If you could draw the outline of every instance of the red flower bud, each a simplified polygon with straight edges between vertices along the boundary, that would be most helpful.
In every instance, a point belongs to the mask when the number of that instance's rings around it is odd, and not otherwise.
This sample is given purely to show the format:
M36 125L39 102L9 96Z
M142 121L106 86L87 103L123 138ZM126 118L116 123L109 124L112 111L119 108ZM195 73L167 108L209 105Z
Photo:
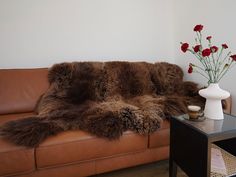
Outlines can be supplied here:
M209 36L205 38L208 40L211 40L212 36Z
M228 48L227 44L222 44L222 46L225 50L226 49Z
M193 69L192 65L189 65L188 72L190 75L193 71Z
M226 63L224 66L224 69L230 66L229 65L229 64Z
M202 56L205 57L209 56L211 53L211 49L207 49L209 48L205 49L202 51Z
M181 47L181 50L185 53L187 50L189 46L189 44L187 43L183 43Z
M193 51L197 53L198 52L199 52L201 45L197 45L193 48L195 50Z
M212 53L214 53L218 51L218 47L214 46L213 46L211 47L210 48Z
M203 25L199 24L200 25L197 25L194 27L194 31L199 32L201 32L203 28Z
M232 60L236 61L236 54L229 56L233 59Z

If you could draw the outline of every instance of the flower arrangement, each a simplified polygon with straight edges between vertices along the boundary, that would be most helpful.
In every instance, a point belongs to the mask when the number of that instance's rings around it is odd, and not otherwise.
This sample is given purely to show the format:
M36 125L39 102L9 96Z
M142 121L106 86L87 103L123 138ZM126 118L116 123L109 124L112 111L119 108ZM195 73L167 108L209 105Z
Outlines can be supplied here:
M208 84L213 83L218 83L229 70L235 65L236 61L236 54L232 55L230 51L225 54L225 50L227 50L228 46L227 44L223 44L219 47L216 46L212 44L212 36L207 36L206 38L208 45L209 46L205 48L203 45L202 35L203 25L200 25L200 24L195 26L193 30L196 32L195 45L190 48L188 43L185 43L181 42L181 49L185 54L185 52L189 52L193 54L200 62L202 66L198 66L192 63L189 64L188 73L190 73L194 72L198 73L204 77L208 80Z

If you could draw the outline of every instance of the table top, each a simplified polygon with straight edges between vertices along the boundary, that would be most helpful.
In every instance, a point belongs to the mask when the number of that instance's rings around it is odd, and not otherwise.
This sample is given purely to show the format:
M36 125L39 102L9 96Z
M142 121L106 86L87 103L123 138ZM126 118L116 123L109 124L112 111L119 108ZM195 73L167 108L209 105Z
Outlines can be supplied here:
M222 120L214 120L206 118L205 120L197 122L196 121L186 120L188 119L188 115L185 114L180 116L174 117L174 118L191 127L198 130L204 134L208 136L212 136L221 134L225 134L229 133L232 134L232 133L236 135L236 117L231 115L225 114L224 115L224 119Z

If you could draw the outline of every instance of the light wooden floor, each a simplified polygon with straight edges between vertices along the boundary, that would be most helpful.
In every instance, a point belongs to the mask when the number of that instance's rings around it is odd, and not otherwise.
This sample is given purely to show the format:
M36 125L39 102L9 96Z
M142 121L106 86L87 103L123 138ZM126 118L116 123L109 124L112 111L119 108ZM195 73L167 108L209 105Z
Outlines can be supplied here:
M92 176L95 177L168 177L169 175L168 170L168 161L162 161L160 162L152 163L129 168L124 169L115 171L114 172L106 173L98 175ZM187 177L182 171L178 169L178 177Z

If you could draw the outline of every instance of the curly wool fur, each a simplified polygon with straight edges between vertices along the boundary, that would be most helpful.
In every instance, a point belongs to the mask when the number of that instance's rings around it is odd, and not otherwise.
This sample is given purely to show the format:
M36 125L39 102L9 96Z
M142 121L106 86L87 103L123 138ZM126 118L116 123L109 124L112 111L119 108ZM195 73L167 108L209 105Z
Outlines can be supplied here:
M183 72L178 66L164 62L153 64L142 62L108 62L104 63L94 62L75 62L69 63L55 64L49 71L48 78L50 86L45 94L41 97L37 107L38 116L9 122L0 127L0 135L12 142L16 144L32 147L36 146L49 136L68 130L82 130L87 131L101 137L105 137L109 139L116 139L120 137L125 130L131 130L144 135L154 132L159 128L164 118L186 113L188 104L193 103L202 106L204 102L197 94L198 89L196 84L191 82L183 82Z

